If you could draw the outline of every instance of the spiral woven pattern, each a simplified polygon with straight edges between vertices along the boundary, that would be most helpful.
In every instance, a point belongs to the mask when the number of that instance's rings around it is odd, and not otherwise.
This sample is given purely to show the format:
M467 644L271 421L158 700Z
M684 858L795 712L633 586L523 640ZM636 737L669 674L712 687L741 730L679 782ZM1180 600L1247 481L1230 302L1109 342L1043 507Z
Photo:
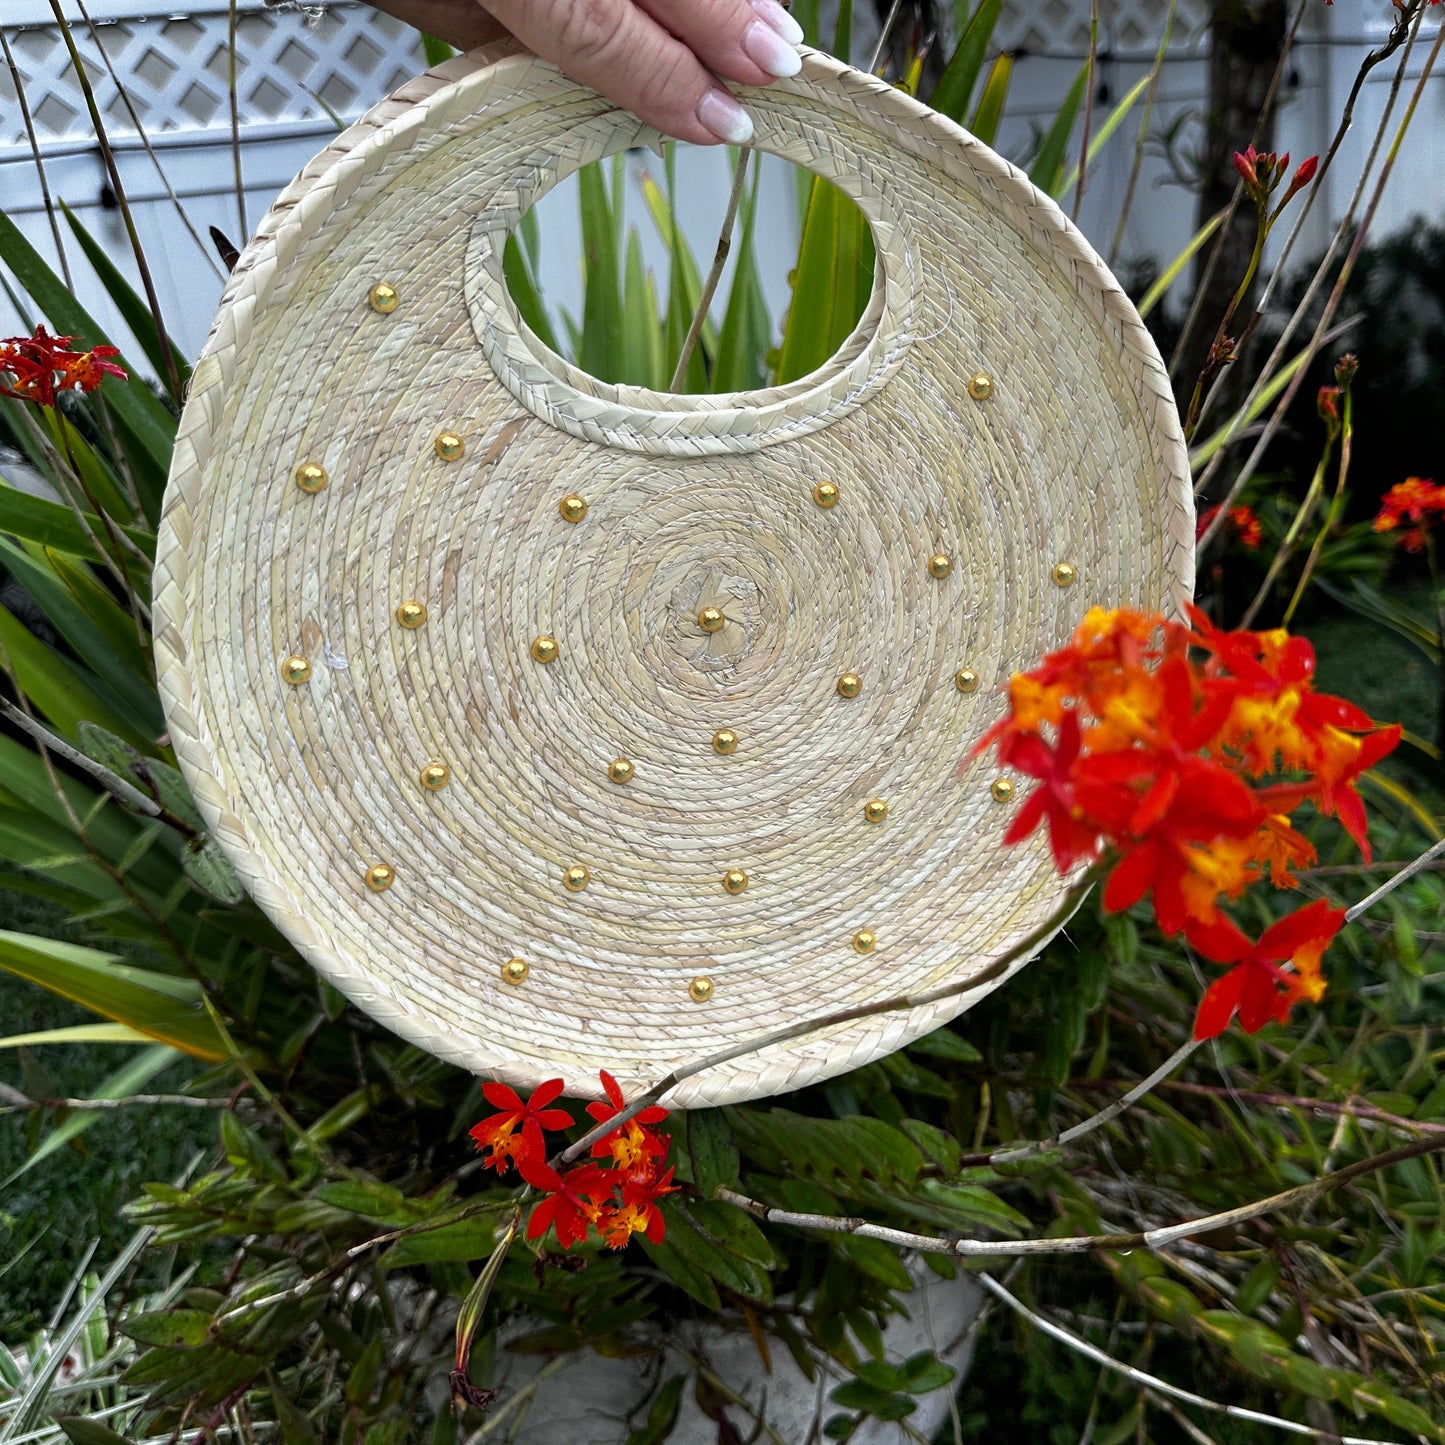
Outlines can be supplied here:
M320 972L380 1021L447 1060L525 1086L560 1074L574 1094L594 1094L599 1067L636 1086L744 1040L847 1007L975 977L1056 909L1063 890L1042 845L1000 848L1012 808L990 760L967 761L1011 673L1062 642L1091 604L1177 610L1192 586L1193 516L1182 440L1158 353L1114 280L1053 204L985 146L888 86L813 53L798 78L746 96L761 147L830 177L859 203L875 231L880 277L855 335L824 368L793 385L741 396L675 397L597 382L544 349L515 315L500 273L501 242L538 195L584 163L656 137L543 62L495 48L430 71L343 134L283 193L236 268L192 386L163 517L155 593L157 655L171 735L204 815L259 902ZM1002 981L992 975L958 998L825 1028L684 1079L670 1102L691 1106L780 1092L862 1064L934 1028ZM391 310L371 304L378 282L395 293ZM568 494L586 501L584 517L561 515Z

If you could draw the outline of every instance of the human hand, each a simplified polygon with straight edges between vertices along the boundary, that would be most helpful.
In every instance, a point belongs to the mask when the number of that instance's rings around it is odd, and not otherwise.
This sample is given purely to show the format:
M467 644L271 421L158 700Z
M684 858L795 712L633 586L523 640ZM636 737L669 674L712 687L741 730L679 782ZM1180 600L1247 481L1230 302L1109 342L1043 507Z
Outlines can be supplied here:
M510 34L576 80L591 87L665 133L696 144L746 143L752 136L752 120L717 77L757 87L797 73L802 63L796 47L804 32L777 0L371 0L372 4L461 49L470 49Z

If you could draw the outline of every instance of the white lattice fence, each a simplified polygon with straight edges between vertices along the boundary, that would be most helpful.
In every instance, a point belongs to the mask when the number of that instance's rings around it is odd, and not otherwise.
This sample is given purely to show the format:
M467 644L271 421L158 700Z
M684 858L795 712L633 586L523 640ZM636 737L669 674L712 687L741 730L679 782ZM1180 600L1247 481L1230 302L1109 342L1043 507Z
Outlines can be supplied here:
M1088 52L1090 40L1090 6L1086 0L1039 0L1035 3L1005 5L994 33L996 44L1006 50ZM1100 49L1113 52L1134 52L1154 49L1163 35L1171 0L1099 0ZM1208 0L1176 0L1173 43L1181 48L1203 40L1208 26Z
M238 15L236 83L240 124L326 122L329 114L350 116L424 66L414 30L362 5L334 3L314 25L298 12L269 11L249 0ZM147 135L225 129L230 125L230 49L225 9L212 13L126 18L73 29L108 129L119 137L137 128L99 53L102 46ZM21 73L39 139L44 147L92 140L91 127L62 36L52 24L10 30L8 37ZM0 67L0 153L29 147L10 75Z

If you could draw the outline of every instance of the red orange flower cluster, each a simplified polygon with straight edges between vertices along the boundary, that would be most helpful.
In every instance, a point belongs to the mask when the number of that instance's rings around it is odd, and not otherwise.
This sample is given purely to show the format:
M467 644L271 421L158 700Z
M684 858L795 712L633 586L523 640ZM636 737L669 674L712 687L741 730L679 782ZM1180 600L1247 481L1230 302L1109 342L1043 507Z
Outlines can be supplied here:
M1233 163L1243 182L1247 193L1254 199L1258 208L1263 211L1288 169L1290 157L1287 152L1280 156L1271 152L1259 153L1251 143L1245 151L1234 153ZM1279 204L1280 209L1298 192L1312 181L1318 169L1318 156L1312 156L1299 166Z
M80 352L69 349L75 338L67 336L50 336L43 325L37 327L33 336L0 340L0 394L52 408L58 393L67 390L94 392L108 374L126 380L127 372L108 359L119 354L115 347L101 346Z
M1355 781L1398 743L1400 727L1381 728L1349 701L1313 691L1314 652L1308 641L1283 632L1220 631L1195 609L1189 626L1131 610L1093 608L1064 647L1010 681L1008 713L982 738L974 754L996 744L1001 764L1038 781L1003 836L1014 845L1044 826L1060 873L1105 860L1112 864L1102 897L1106 911L1126 910L1150 892L1160 927L1168 937L1181 934L1204 956L1232 968L1207 991L1194 1025L1197 1038L1219 1034L1236 1011L1247 1031L1286 1017L1294 1002L1323 995L1320 956L1343 922L1343 911L1314 903L1278 923L1253 943L1219 908L1267 873L1275 886L1297 886L1290 870L1314 862L1314 848L1291 824L1292 810L1306 802L1340 821L1368 859L1364 809Z
M1383 498L1380 510L1373 522L1373 530L1377 532L1393 531L1409 523L1400 540L1408 552L1420 552L1427 544L1429 527L1445 516L1445 488L1427 479L1412 476L1403 482L1392 486Z
M1225 526L1230 537L1249 550L1256 550L1263 542L1263 525L1250 506L1242 504L1233 507L1226 513ZM1201 539L1221 510L1221 506L1217 505L1205 510L1198 515L1196 526L1196 542Z
M645 1109L593 1143L590 1162L575 1164L561 1173L548 1165L542 1132L570 1128L576 1122L565 1109L547 1107L563 1091L561 1079L543 1082L526 1101L505 1084L484 1083L483 1094L498 1110L471 1129L470 1136L485 1156L484 1165L503 1173L513 1166L525 1181L546 1195L533 1208L526 1231L527 1239L538 1239L553 1227L563 1249L584 1240L592 1227L610 1248L623 1248L633 1233L643 1233L655 1243L663 1240L665 1225L657 1200L674 1190L671 1167L664 1168L671 1140L651 1128L666 1118L668 1111L656 1105ZM599 1075L609 1102L588 1104L587 1112L598 1124L606 1123L625 1108L624 1096L614 1077L604 1070Z

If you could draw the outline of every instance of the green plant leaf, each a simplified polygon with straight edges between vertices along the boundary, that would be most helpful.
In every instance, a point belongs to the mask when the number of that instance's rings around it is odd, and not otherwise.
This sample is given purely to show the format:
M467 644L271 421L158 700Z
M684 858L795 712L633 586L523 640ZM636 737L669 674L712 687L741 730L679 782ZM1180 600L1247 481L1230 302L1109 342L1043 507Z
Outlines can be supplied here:
M704 1199L710 1199L720 1188L735 1187L739 1181L739 1156L730 1125L725 1114L720 1109L701 1109L688 1112L685 1117L688 1154L691 1158L695 1185Z
M1182 250L1149 287L1140 301L1137 308L1141 318L1148 316L1173 285L1185 271L1197 253L1217 231L1223 219L1223 212L1210 219L1199 229Z
M721 1300L716 1287L705 1270L698 1267L685 1257L666 1239L656 1244L644 1235L637 1235L637 1242L661 1272L709 1311L714 1312L721 1310Z
M835 353L853 330L871 289L874 266L872 231L856 205L832 184L815 175L804 220L791 302L783 332L776 380L780 385L815 371Z
M229 1057L229 1051L206 1015L199 1008L200 988L192 982L121 964L115 955L61 941L9 932L0 932L0 967L183 1052L213 1062Z
M8 608L0 607L0 641L17 684L58 732L75 741L81 721L92 721L142 746L147 739L125 716L103 699L78 666L31 633Z
M987 145L994 144L1002 117L1012 76L1013 58L1003 52L996 57L991 67L978 103L969 122L969 130Z
M1090 166L1120 127L1135 103L1148 89L1151 79L1150 74L1146 73L1130 89L1097 129L1090 141L1087 152L1087 159ZM1064 179L1056 194L1061 197L1070 192L1078 183L1080 169L1076 164Z
M107 251L90 233L68 206L62 200L61 210L92 268L121 317L144 351L155 376L166 382L168 369L155 318L148 303L138 295L111 260ZM171 399L178 406L182 404L190 376L190 368L171 346L171 359L179 375L181 394Z
M18 1034L0 1038L0 1049L53 1044L84 1043L151 1043L151 1037L126 1025L115 1023L97 1024L75 1025L36 1032Z
M968 22L961 27L959 40L932 95L931 104L934 109L956 122L960 122L967 109L984 62L993 33L1001 12L1003 0L981 0Z
M98 1421L70 1415L56 1415L55 1422L72 1445L134 1445L133 1441L119 1434Z
M108 1076L86 1097L100 1099L118 1099L140 1091L148 1081L182 1056L168 1045L156 1044L141 1051L125 1065ZM44 1137L28 1157L0 1183L0 1188L6 1187L94 1124L105 1111L90 1109L73 1110Z
M1067 93L1042 143L1029 173L1030 181L1047 194L1056 198L1062 189L1064 157L1089 80L1090 67L1086 61Z
M487 1257L495 1245L497 1237L496 1218L490 1215L478 1215L436 1227L422 1228L405 1235L385 1253L382 1262L389 1269L443 1262L467 1262Z
M578 172L581 225L584 256L584 303L577 364L586 372L604 381L616 381L624 347L622 298L619 271L620 216L615 215L602 162L587 165Z
M55 333L72 335L88 347L107 343L107 336L30 244L12 221L0 210L0 257L49 321ZM176 427L175 420L128 364L132 377L127 383L108 379L101 395L129 433L140 445L162 479L169 465Z

